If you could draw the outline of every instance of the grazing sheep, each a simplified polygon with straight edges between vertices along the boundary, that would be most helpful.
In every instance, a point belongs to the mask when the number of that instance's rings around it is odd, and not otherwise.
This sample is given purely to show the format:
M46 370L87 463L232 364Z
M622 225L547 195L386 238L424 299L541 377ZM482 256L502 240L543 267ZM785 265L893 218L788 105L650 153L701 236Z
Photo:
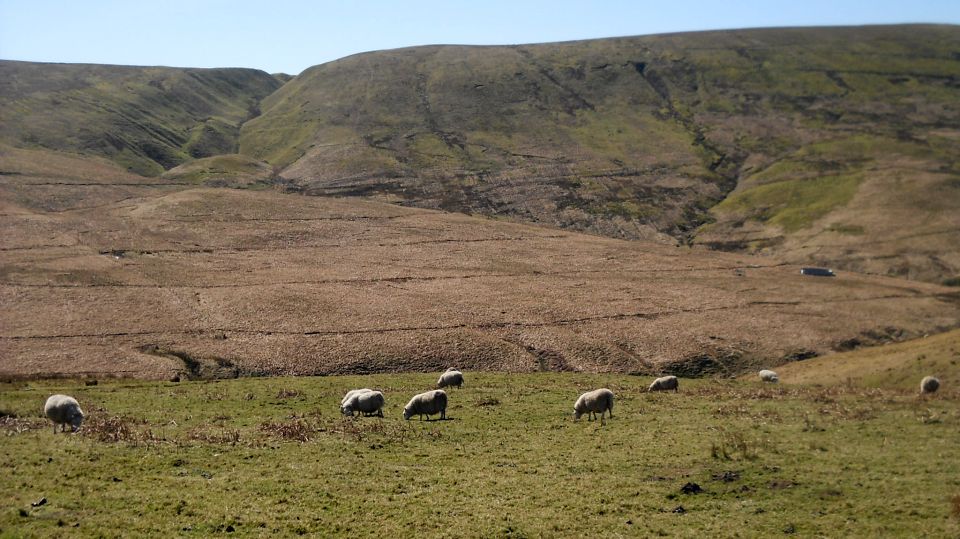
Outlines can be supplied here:
M445 413L447 405L447 394L442 390L435 390L415 395L404 408L403 413L404 420L408 420L414 415L419 415L422 421L423 415L427 415L429 421L429 416L438 413L440 414L440 419L446 419Z
M56 394L49 397L46 402L44 408L44 413L54 424L54 433L56 433L58 424L62 426L62 432L66 432L66 425L70 424L73 432L78 431L84 418L84 415L77 401L72 397L60 394Z
M609 411L609 417L612 417L612 411L614 403L614 394L610 389L602 388L582 394L575 403L574 408L574 419L577 420L585 413L589 413L588 420L595 418L595 413L601 413L600 419L603 420L604 413Z
M437 387L440 388L455 386L461 388L463 384L463 376L462 372L454 368L450 368L441 375L437 383Z
M771 370L763 370L759 371L759 376L761 381L765 382L774 383L778 383L779 379L777 373Z
M344 405L354 396L359 394L374 391L369 388L363 388L361 389L356 389L348 391L344 396L341 401L340 410L343 415L344 412Z
M940 381L936 377L932 376L927 376L922 379L920 386L920 394L923 395L927 394L931 394L937 391L940 385Z
M648 388L647 392L672 390L678 393L679 382L676 376L671 375L658 378L652 382Z
M372 389L366 388L356 389L348 391L344 396L341 401L341 412L343 412L343 406L355 395L362 393L373 391Z
M367 390L359 390L349 397L343 404L341 408L341 414L353 416L355 411L368 416L376 415L383 417L382 407L384 406L385 401L383 393L379 391Z

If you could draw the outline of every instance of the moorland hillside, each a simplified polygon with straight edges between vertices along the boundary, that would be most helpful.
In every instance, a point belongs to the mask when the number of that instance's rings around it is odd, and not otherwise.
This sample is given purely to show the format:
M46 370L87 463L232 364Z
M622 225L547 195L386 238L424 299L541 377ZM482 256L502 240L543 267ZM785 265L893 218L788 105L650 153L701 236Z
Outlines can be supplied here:
M411 206L492 216L615 237L770 255L785 261L953 284L960 278L960 109L960 29L942 24L867 27L760 29L690 33L501 47L427 46L360 54L310 68L294 78L241 69L192 69L0 62L0 142L23 149L65 151L108 158L139 175L156 176L179 166L166 179L220 186L273 185L311 195L359 195Z
M0 218L4 231L0 246L0 374L7 376L66 375L211 378L256 374L331 374L436 370L454 364L470 370L674 373L688 376L729 375L839 350L899 340L954 328L960 318L960 297L952 287L851 273L831 278L801 276L797 266L767 258L599 236L353 198L307 197L266 190L198 187L191 182L138 177L103 159L59 155L39 167L34 150L3 149L0 166L16 172L5 177Z

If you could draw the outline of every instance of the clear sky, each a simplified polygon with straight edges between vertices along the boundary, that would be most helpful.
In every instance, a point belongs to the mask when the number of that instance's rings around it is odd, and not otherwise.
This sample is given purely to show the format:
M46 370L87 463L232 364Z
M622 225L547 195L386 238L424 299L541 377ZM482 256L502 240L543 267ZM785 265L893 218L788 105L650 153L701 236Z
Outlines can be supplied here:
M515 44L699 30L779 26L847 25L919 22L960 24L960 0L702 0L616 1L516 0L432 1L221 0L0 0L0 59L193 67L249 67L295 75L307 67L364 51L428 44Z

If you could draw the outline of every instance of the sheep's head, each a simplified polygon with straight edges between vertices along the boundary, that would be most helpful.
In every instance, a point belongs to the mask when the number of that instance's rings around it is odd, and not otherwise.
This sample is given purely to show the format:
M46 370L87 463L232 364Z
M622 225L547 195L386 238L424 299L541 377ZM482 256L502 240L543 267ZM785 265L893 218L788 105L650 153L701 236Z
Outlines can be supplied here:
M341 406L340 410L342 415L348 415L353 416L353 409L351 405L347 404L348 405Z
M412 411L408 408L404 408L403 413L403 417L405 420L409 420L412 415Z
M579 420L582 414L582 412L576 409L574 409L574 421Z
M69 418L68 421L70 424L73 432L76 432L80 429L84 416L83 412L78 407L74 412Z

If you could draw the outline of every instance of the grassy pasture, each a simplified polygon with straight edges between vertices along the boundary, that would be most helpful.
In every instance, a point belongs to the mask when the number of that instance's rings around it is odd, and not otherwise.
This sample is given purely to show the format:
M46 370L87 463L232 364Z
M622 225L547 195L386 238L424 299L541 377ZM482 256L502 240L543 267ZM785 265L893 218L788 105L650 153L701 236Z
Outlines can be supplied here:
M65 380L8 383L0 386L0 443L4 473L0 474L0 536L270 535L475 537L768 536L899 536L956 537L960 531L960 393L950 388L923 402L907 391L849 387L763 386L754 381L682 380L681 393L645 394L648 379L621 375L469 373L463 390L451 389L447 421L402 421L401 410L409 396L432 386L436 374L410 374L338 377L250 378L213 382L156 383L115 380L92 386ZM74 394L89 416L80 435L55 435L40 413L45 397L55 392ZM386 418L343 419L338 413L339 396L351 387L380 387L387 396ZM618 394L614 417L605 423L571 420L572 403L583 390L607 386ZM696 483L703 493L681 493L685 483Z

